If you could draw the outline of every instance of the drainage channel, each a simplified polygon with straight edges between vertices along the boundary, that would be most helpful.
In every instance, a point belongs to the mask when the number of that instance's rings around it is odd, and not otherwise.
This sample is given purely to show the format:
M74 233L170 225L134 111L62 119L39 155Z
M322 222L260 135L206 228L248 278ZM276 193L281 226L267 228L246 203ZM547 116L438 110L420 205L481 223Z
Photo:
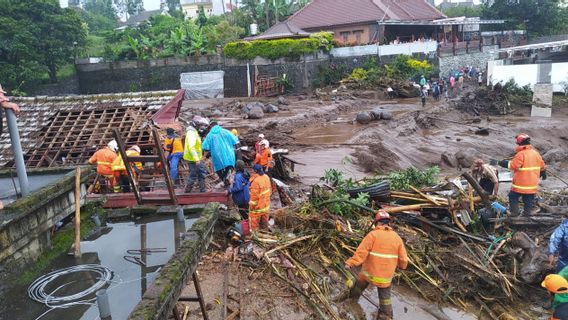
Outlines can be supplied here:
M144 293L157 276L157 271L169 260L180 244L180 235L191 226L198 216L193 215L180 222L173 217L154 216L134 221L107 224L94 238L81 242L82 258L76 259L71 256L61 256L53 261L44 273L84 264L99 264L111 270L113 274L110 284L106 287L113 319L126 319L141 299ZM99 313L97 306L90 301L86 304L74 304L65 308L57 307L49 308L44 304L31 300L28 296L28 284L7 289L5 296L1 298L3 307L0 311L0 319L76 319L89 320L98 319ZM97 275L86 271L82 271L59 277L45 286L45 292L58 296L71 295L89 288L98 281ZM94 294L86 297L86 299L94 299Z

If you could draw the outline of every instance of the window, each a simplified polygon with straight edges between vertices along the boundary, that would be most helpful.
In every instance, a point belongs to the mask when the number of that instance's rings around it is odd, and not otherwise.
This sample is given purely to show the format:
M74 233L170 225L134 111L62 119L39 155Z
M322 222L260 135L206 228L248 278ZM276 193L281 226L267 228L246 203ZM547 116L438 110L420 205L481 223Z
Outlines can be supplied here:
M344 44L348 43L349 36L351 32L349 31L343 31L345 32L340 32L340 34L342 41Z
M357 44L361 44L362 43L361 38L362 38L363 30L354 30L353 33L355 35L356 41Z

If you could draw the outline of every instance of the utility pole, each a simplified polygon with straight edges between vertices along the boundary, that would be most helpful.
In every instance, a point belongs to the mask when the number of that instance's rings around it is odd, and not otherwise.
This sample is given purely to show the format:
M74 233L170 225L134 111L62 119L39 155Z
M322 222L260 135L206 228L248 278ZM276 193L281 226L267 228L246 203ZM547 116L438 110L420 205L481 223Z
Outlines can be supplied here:
M277 0L273 0L273 4L275 9L275 23L276 25L279 21L278 16L278 7L276 1Z
M29 184L21 145L20 140L16 118L14 111L10 109L5 109L6 117L9 130L12 148L14 155L15 165L20 187L20 191L22 196L26 196L29 192Z

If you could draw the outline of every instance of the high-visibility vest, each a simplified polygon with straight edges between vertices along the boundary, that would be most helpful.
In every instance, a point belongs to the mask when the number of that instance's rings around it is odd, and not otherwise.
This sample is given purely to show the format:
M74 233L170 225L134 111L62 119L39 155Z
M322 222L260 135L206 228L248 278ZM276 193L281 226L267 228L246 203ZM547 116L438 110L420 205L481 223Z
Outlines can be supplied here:
M545 170L545 164L540 154L530 145L516 147L516 155L509 163L508 167L513 173L511 191L522 194L535 194L538 188L538 184L540 180L540 172Z
M406 269L408 262L407 253L402 240L394 230L388 226L378 226L365 237L352 257L345 262L350 266L357 266L362 265L361 275L366 281L375 286L382 288L386 288L390 286L397 266L402 269Z
M113 171L126 171L126 168L123 160L121 156L122 155L118 155L114 161L112 163L111 167ZM136 151L130 149L126 151L127 158L128 157L133 157L141 155ZM134 164L138 169L142 170L143 168L142 164L139 162L135 162Z
M181 138L177 136L172 137L174 138L166 138L164 142L166 151L171 153L172 154L184 151L184 147L183 147Z
M198 133L195 129L188 129L186 134L184 152L184 159L188 161L193 162L201 161L203 156L202 155L202 145L201 147L202 142L200 137Z
M116 159L117 155L109 147L105 147L95 152L88 162L90 164L97 164L97 173L104 175L112 175L113 173L112 167L112 162Z
M249 215L260 215L268 213L270 209L270 200L272 189L270 178L265 174L261 176L255 173L250 179L251 184L250 186Z
M272 159L273 159L271 150L267 148L266 148L261 151L261 152L256 154L255 160L252 162L255 164L260 164L264 169L271 168L272 166Z

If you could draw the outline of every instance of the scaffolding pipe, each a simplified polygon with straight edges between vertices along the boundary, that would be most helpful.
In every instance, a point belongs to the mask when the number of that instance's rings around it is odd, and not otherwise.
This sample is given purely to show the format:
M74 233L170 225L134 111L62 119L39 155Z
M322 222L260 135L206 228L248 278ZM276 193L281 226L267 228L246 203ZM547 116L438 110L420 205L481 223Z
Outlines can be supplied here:
M12 148L14 155L16 170L19 182L20 188L20 192L22 196L26 196L29 192L29 184L24 160L23 153L20 141L18 129L16 118L14 111L10 109L6 109L6 115L7 123L9 130Z
M108 295L106 289L100 289L100 290L96 292L96 300L99 312L99 317L103 320L112 320L111 312L110 307Z

